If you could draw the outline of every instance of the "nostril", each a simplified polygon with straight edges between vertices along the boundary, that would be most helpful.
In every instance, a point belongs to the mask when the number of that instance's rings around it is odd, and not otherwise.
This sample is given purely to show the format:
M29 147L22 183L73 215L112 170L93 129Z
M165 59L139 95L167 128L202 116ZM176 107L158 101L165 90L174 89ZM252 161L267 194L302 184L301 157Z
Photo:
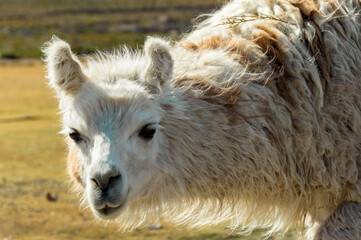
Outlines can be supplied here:
M90 178L93 183L98 187L100 187L100 186L98 182L95 178Z
M110 186L114 185L117 181L121 179L121 175L119 174L115 176L111 176L108 180L108 186Z

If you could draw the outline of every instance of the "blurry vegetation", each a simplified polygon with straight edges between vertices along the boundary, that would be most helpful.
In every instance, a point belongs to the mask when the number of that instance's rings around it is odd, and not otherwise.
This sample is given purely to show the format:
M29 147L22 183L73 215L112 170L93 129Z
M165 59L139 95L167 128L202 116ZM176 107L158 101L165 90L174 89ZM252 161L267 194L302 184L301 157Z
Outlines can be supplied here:
M41 56L40 48L44 42L50 39L53 34L57 35L70 43L75 52L86 53L92 52L96 49L111 50L125 44L133 48L141 46L146 36L150 34L169 37L175 40L180 34L189 30L195 17L202 13L208 13L220 6L226 0L156 0L152 1L146 0L80 0L76 1L70 0L0 0L0 57L5 58L36 58Z

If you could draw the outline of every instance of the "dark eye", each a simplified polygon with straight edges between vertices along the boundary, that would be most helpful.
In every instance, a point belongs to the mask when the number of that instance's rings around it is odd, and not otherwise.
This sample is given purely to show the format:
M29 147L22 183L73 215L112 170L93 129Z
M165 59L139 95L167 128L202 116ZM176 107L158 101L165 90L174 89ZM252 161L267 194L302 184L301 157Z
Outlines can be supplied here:
M144 139L148 141L152 139L156 131L155 127L150 124L145 125L141 130L140 129L139 136Z
M73 129L69 134L69 137L75 141L76 142L78 142L82 140L82 138L80 134L77 130Z

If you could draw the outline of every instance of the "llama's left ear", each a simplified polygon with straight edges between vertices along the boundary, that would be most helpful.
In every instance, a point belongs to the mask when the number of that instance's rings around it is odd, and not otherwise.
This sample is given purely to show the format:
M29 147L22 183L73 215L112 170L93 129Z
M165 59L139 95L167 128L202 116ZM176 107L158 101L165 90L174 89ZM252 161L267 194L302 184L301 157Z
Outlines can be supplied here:
M172 76L173 68L173 60L170 53L171 46L167 41L157 38L149 37L146 41L144 46L145 54L148 59L147 65L145 69L144 79L149 88L153 92L157 92L162 85L167 81L171 80Z

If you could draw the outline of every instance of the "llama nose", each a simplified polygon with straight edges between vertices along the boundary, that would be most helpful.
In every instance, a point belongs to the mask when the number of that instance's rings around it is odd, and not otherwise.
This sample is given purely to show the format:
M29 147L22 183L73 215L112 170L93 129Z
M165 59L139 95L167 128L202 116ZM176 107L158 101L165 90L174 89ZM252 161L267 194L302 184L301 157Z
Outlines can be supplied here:
M120 172L115 169L113 169L103 172L97 172L93 174L92 175L91 180L95 185L95 186L100 188L103 192L104 191L116 184L121 178Z

